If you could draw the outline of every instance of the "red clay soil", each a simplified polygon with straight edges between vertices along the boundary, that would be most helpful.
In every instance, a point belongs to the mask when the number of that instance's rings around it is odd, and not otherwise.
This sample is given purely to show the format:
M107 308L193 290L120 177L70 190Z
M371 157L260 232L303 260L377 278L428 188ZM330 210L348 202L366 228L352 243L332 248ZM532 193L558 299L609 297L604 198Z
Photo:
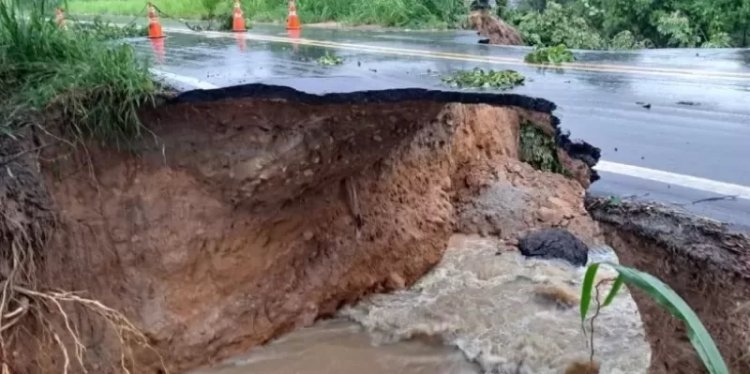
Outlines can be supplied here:
M330 314L368 293L385 291L410 285L439 261L459 220L471 222L471 215L460 218L461 208L493 181L529 191L531 212L543 204L556 212L528 217L526 226L595 226L583 209L582 196L590 176L588 166L560 151L563 161L580 181L537 171L518 161L519 125L528 119L554 134L551 115L511 106L423 101L349 104L302 104L282 99L240 98L171 104L145 116L155 136L137 145L134 153L93 147L73 155L50 149L40 167L58 214L57 229L40 265L44 283L63 289L79 290L125 313L145 332L172 373L212 363ZM85 341L90 372L111 373L119 365L115 342L102 322L74 310L75 321ZM46 372L61 362L50 350L37 350L30 343L18 372ZM138 348L133 373L160 373L156 356ZM519 228L496 221L491 225L509 236ZM578 230L582 236L595 241L595 231L588 227ZM462 231L480 231L482 224L463 224Z
M717 344L732 373L750 373L750 238L746 234L734 232L721 223L692 216L668 207L627 201L616 204L609 203L607 199L589 198L587 202L588 209L599 222L607 241L616 251L621 263L655 275L676 291L696 312ZM639 290L631 290L640 311L652 349L651 373L690 374L706 372L688 339L684 323L676 319Z
M521 35L516 29L487 11L473 11L469 17L469 22L472 29L477 30L479 35L487 38L489 44L506 45L523 45L525 44Z

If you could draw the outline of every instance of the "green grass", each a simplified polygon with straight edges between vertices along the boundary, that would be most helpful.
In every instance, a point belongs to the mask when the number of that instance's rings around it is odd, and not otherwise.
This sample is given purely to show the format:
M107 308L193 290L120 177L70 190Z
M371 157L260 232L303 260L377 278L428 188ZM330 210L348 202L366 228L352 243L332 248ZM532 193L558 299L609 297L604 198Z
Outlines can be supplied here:
M462 1L452 0L305 0L298 3L298 12L303 23L313 23L333 21L353 25L371 24L389 27L421 27L430 28L453 27L459 24L468 11ZM76 14L142 15L145 17L144 0L68 0L69 11ZM287 14L287 2L283 0L242 0L242 6L246 17L255 21L266 22L285 22ZM205 17L208 12L202 0L155 0L154 4L168 16L176 18L189 18L196 19ZM221 3L216 10L217 14L229 13L233 3L228 0Z
M144 103L152 100L156 87L151 79L146 62L138 62L131 46L107 43L106 38L122 36L120 32L111 30L108 26L101 24L83 31L74 26L69 30L60 30L48 16L50 9L48 1L39 1L32 9L21 10L22 0L7 0L0 3L0 122L6 134L16 119L10 113L26 113L30 111L44 114L51 111L61 114L62 131L76 139L91 138L119 146L143 134L144 129L137 115L138 108Z

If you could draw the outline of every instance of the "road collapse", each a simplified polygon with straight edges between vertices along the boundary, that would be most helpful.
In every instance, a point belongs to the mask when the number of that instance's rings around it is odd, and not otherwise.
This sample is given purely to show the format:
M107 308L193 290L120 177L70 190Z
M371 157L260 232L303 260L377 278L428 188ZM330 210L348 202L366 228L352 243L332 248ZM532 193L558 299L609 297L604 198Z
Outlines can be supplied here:
M185 92L141 113L152 135L121 151L91 143L75 150L59 145L39 148L54 134L32 133L30 143L4 141L0 146L0 163L7 172L0 183L0 200L3 209L0 242L4 251L31 231L37 240L23 242L33 249L35 286L40 290L86 290L85 296L112 309L93 309L63 300L60 310L47 308L42 326L33 317L16 322L26 331L9 352L12 372L50 372L66 360L59 346L69 346L70 371L80 371L79 362L95 372L116 372L126 368L136 373L180 372L226 358L328 316L369 294L408 288L440 261L454 233L495 237L513 249L518 238L542 228L564 228L590 247L610 242L626 264L640 265L641 248L671 248L661 233L632 239L638 232L626 219L618 221L612 208L595 207L593 216L604 221L603 231L584 205L585 189L598 177L593 169L600 151L586 142L574 142L561 130L551 102L522 96L405 89L314 96L283 87L255 84L221 89ZM724 250L721 256L698 256L721 270L747 274ZM727 333L716 340L729 354L739 333L709 322L709 327ZM649 334L668 334L657 326L665 321L651 316L644 321ZM679 273L683 268L665 269L642 264L659 276ZM674 362L675 358L655 355L651 366ZM670 256L691 258L690 253L670 252ZM635 294L639 308L651 308ZM740 248L747 248L747 240L737 236ZM707 279L716 275L713 271L695 276ZM121 312L102 316L101 310ZM680 356L678 363L694 359Z

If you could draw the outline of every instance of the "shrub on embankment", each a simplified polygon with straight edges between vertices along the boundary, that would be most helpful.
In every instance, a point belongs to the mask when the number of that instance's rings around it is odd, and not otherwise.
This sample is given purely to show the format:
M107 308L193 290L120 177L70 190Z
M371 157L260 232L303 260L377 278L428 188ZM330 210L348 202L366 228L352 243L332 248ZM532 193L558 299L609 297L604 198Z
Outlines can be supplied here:
M96 28L83 31L79 28L69 25L70 30L62 30L50 16L52 1L38 1L31 6L19 0L0 1L0 130L6 134L12 134L17 126L17 115L21 113L52 111L62 114L65 132L77 139L93 137L117 145L130 138L140 136L143 130L137 115L138 107L152 98L156 88L149 74L147 64L137 60L132 47L120 44L108 44ZM100 25L99 30L107 28Z

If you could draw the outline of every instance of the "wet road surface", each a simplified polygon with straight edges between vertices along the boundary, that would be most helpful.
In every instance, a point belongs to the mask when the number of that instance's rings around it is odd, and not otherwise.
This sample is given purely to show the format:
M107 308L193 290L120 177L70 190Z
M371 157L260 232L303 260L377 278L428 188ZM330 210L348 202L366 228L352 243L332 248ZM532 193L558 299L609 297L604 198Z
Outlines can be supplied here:
M257 82L290 86L311 93L320 93L415 87L435 89L455 89L442 84L441 77L454 71L473 68L514 69L527 76L526 84L508 92L546 98L556 103L563 128L570 130L575 138L581 138L601 148L603 163L598 167L603 178L592 186L592 193L625 196L677 205L691 211L746 228L750 227L750 50L728 49L706 50L661 50L576 53L576 63L560 68L545 69L522 62L529 48L479 45L473 32L407 32L306 28L301 35L290 35L280 27L260 26L246 34L209 32L197 33L167 24L165 29L169 36L158 44L142 38L130 40L140 54L155 60L154 72L179 89L210 88ZM327 53L344 58L343 65L328 67L319 65L316 60ZM702 200L719 197L723 200Z

